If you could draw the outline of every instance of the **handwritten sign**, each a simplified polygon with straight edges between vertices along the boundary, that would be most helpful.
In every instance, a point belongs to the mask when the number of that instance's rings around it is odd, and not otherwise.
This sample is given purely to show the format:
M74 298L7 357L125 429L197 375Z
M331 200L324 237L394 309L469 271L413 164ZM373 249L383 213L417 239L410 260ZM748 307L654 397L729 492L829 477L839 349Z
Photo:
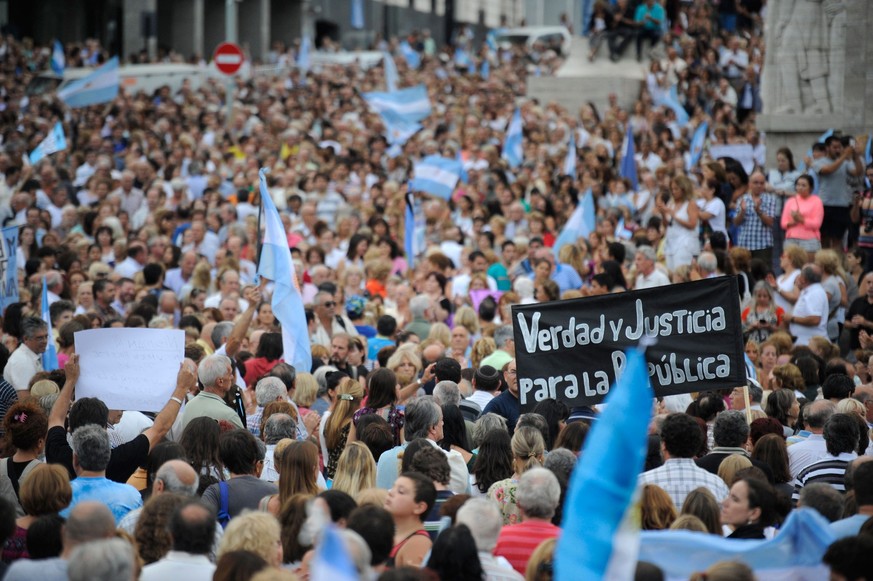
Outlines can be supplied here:
M76 388L76 398L95 397L101 399L112 410L160 411L168 401L174 389L180 365L184 358L184 332L180 330L133 328L111 328L86 330L75 333L75 351L79 354L81 373Z
M734 277L720 277L702 281L617 294L512 307L517 363L519 398L523 409L531 409L540 401L551 398L566 402L570 406L591 405L602 401L626 365L625 349L647 338L655 342L646 351L648 370L655 393L659 396L732 387L745 384L746 378L737 282Z

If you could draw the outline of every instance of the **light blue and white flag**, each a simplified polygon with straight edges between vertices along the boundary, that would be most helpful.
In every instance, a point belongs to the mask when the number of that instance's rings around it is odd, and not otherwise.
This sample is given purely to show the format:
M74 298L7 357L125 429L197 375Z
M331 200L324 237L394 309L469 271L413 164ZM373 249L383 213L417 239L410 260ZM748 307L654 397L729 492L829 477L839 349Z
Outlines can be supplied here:
M383 66L385 74L386 90L388 92L396 92L398 88L399 80L398 82L399 77L395 62L391 54L387 50L383 52Z
M461 163L455 159L450 159L437 155L431 155L414 164L414 172L415 176L410 182L410 190L425 192L448 200L458 183L463 167Z
M335 525L329 524L323 533L322 537L317 545L311 568L310 580L315 581L359 581L359 575L342 538Z
M637 486L637 478L644 466L648 445L647 433L654 396L644 355L641 349L630 349L625 352L626 363L605 401L606 409L592 427L582 453L584 461L576 464L566 494L563 533L558 542L555 555L556 579L607 579L611 581L628 581L634 578L639 535L638 527L629 526L628 515ZM685 555L677 552L670 555L676 561L678 555Z
M687 161L686 171L690 172L699 162L704 148L708 130L708 122L705 121L697 126L694 133L690 144L688 162Z
M41 316L42 320L48 325L47 329L48 337L46 349L42 355L42 363L44 371L53 371L59 368L57 353L53 336L52 326L47 291L47 285L45 276L43 276L42 283Z
M311 41L309 36L304 36L301 41L300 49L297 58L297 67L305 73L308 72L311 66Z
M629 180L634 191L637 191L639 187L638 180L635 156L635 147L633 134L630 125L628 125L622 155L622 159L619 168L619 176Z
M615 235L617 239L626 240L631 240L633 236L633 231L627 228L623 216L618 220L615 230Z
M67 144L62 123L58 121L49 133L39 145L28 155L28 160L32 166L37 163L43 158L56 152L66 150Z
M511 168L515 168L522 164L523 160L523 122L520 109L516 108L507 130L505 138L502 156L508 163Z
M65 68L65 54L63 46L59 40L54 40L50 64L52 71L62 76Z
M568 150L564 162L563 171L563 175L569 175L575 180L577 176L576 168L577 162L577 153L575 139L575 128L570 128L570 136L568 144Z
M490 77L490 65L489 61L486 57L482 62L480 69L480 75L483 80L488 80Z
M458 47L455 51L454 56L454 63L457 68L466 68L469 70L472 60L466 50L462 48Z
M391 92L374 92L362 93L363 98L372 109L384 117L388 115L393 123L405 123L410 125L426 118L431 114L431 104L425 85L421 84Z
M820 562L828 546L836 540L828 527L828 522L813 509L801 508L793 511L772 540L743 540L727 539L719 536L689 531L670 531L642 532L640 541L639 560L650 562L661 568L668 580L688 579L694 572L702 572L718 561L733 560L744 562L752 568L758 581L815 581L828 579L828 568Z
M353 29L362 30L365 26L363 0L351 0L351 20L350 24Z
M408 41L405 40L400 43L399 47L402 55L410 68L417 69L421 66L421 58L418 52L410 45Z
M675 83L668 90L658 89L652 96L654 101L657 106L666 106L673 110L676 116L677 122L680 127L684 127L690 120L689 116L679 100L678 95L678 89Z
M110 102L117 96L120 84L119 69L119 57L113 57L102 66L84 78L75 81L58 91L57 97L71 108L78 108Z
M280 322L285 362L291 364L299 371L311 370L312 358L302 295L292 261L286 232L278 211L273 201L266 184L266 167L259 170L260 191L264 214L265 234L256 274L274 282L271 304L274 315Z
M561 248L566 245L575 245L580 237L587 239L590 233L595 229L596 221L596 214L593 193L590 187L583 194L572 214L561 230L553 245L553 252L556 259Z
M3 313L10 304L19 302L17 252L19 228L15 225L2 229L2 241L0 241L0 313Z

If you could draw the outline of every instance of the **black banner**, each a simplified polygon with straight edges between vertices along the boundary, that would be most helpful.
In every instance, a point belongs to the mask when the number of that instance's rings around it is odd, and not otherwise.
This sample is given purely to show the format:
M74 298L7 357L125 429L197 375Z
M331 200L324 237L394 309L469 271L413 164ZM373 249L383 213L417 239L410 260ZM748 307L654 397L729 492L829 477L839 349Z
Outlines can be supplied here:
M734 387L745 384L746 378L738 288L736 277L718 277L713 279L616 294L528 305L513 305L512 310L520 401L523 409L530 410L542 399L554 398L566 402L570 407L595 404L602 401L625 365L624 350L639 343L646 336L655 342L646 351L649 375L656 395L660 396Z

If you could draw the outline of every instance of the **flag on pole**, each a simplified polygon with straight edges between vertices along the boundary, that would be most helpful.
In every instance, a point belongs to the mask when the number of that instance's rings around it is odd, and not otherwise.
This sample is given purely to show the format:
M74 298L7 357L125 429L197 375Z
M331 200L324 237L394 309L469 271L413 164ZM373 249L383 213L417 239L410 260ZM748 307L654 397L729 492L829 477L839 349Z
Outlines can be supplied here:
M53 44L53 47L50 64L52 71L59 75L63 75L65 67L65 55L63 46L60 41L56 39Z
M741 540L727 539L719 536L686 531L669 531L643 532L640 536L639 560L650 562L662 568L666 579L687 579L694 573L703 571L716 562L729 560L743 562L753 569L756 578L761 581L810 581L828 578L828 567L820 562L829 545L836 540L830 531L826 519L811 508L799 508L791 512L772 540Z
M577 154L575 140L575 128L570 128L570 136L568 146L568 150L564 161L563 174L571 176L575 180L577 176L576 168L577 162Z
M297 58L297 65L304 73L308 72L311 66L311 41L309 36L304 36L301 41L300 49Z
M587 238L591 232L595 229L596 219L596 213L592 191L589 187L582 195L574 211L560 232L553 245L553 252L556 258L561 248L566 245L572 245L576 243L579 238Z
M572 474L566 495L563 532L558 541L555 555L556 579L606 579L620 581L633 579L640 533L628 525L627 514L637 487L637 479L644 466L648 445L647 431L651 415L653 393L643 352L638 348L626 351L626 365L607 396L605 410L592 427L583 450L584 462L579 462ZM678 552L670 554L676 561L676 555L685 555Z
M635 156L635 148L633 134L630 125L628 125L619 172L620 177L627 179L631 182L632 187L635 192L639 188Z
M2 230L2 240L0 240L0 313L5 312L6 307L13 303L19 302L17 254L19 226L10 226Z
M673 84L668 90L657 89L652 96L654 101L657 106L664 106L673 110L676 116L677 122L680 127L684 127L690 120L689 115L679 100L677 85Z
M110 102L117 96L120 84L119 69L119 57L113 57L102 66L84 78L75 81L58 91L57 97L72 109Z
M55 342L53 335L47 291L46 277L43 275L42 284L41 313L42 320L47 324L47 331L48 335L46 351L42 354L42 363L44 371L52 371L58 369L59 366Z
M295 270L292 263L286 232L278 211L267 188L266 179L267 168L262 168L259 173L261 199L263 206L265 230L263 244L256 274L274 282L274 288L271 300L271 305L274 315L280 321L283 344L284 360L295 367L299 371L311 371L312 363L311 352L303 301Z
M374 92L362 93L362 96L369 106L384 117L386 114L391 115L394 121L412 124L421 121L431 114L431 104L425 85L421 84L416 86L388 92Z
M414 196L412 191L408 191L405 196L406 200L405 216L404 245L409 270L414 270L414 263L415 259L419 253L416 237L415 218L415 212L414 207L415 203Z
M363 0L352 0L351 5L351 28L359 30L365 28Z
M414 164L414 172L415 176L410 182L410 190L431 193L448 201L460 178L463 167L462 163L454 159L450 159L434 154Z
M329 524L324 530L322 537L317 545L311 568L310 580L315 581L359 581L359 576L357 570L350 556L346 546L338 530L333 524Z
M408 41L405 40L401 42L399 47L402 55L410 68L417 69L421 66L421 58L417 51L413 48L411 46Z
M28 156L28 160L32 165L37 163L45 157L59 151L66 150L67 144L63 127L61 122L57 122L49 133Z
M708 131L708 122L703 122L697 126L691 140L686 171L691 171L699 163L704 147Z
M523 122L520 109L516 108L507 130L505 138L502 156L508 163L511 168L517 168L523 161Z
M399 77L395 62L389 51L383 51L383 65L385 74L386 88L386 92L396 92L398 89L398 81Z

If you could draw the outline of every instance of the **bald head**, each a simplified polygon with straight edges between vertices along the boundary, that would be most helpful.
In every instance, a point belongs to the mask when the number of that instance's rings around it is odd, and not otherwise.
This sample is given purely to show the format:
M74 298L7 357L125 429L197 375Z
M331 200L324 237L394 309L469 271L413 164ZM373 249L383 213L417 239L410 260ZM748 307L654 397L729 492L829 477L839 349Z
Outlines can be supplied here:
M185 461L176 459L168 461L159 468L156 474L153 486L153 495L158 495L165 492L169 492L189 496L194 496L198 490L199 482L199 478L194 469Z
M63 533L64 553L67 554L78 545L87 542L112 537L116 529L115 520L110 510L104 503L95 501L83 501L73 507L65 524Z

